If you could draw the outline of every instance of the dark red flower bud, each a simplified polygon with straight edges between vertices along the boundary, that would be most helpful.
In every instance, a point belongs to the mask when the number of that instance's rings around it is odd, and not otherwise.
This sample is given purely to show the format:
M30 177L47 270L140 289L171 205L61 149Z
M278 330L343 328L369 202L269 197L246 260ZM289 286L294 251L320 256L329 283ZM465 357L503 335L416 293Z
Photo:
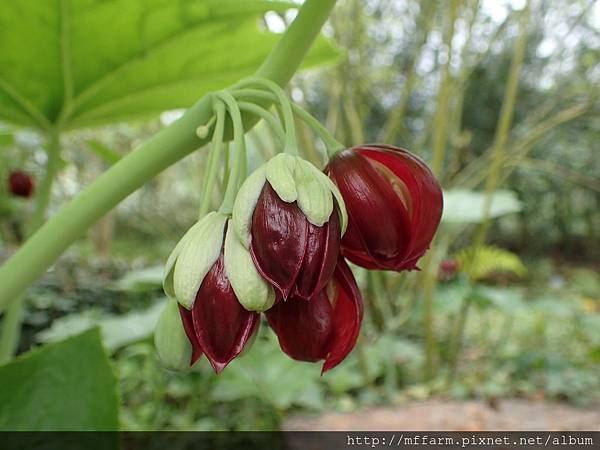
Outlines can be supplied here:
M211 252L210 240L219 239L221 248L217 247L218 257L203 277L189 310L180 304L179 308L184 330L192 346L191 365L204 353L218 375L229 362L239 355L259 327L259 313L246 310L239 302L227 274L224 259L224 236L227 232L226 216L212 213L199 222L197 231L191 230L184 243L175 258L177 262L171 265L183 264L175 267L175 277L184 279L175 281L178 287L188 279L193 280L195 271L193 267L188 268L184 260L198 252ZM200 264L205 263L202 259L196 261ZM199 226L207 223L204 228ZM215 233L211 238L210 233Z
M27 173L21 170L17 170L10 173L9 178L9 187L10 191L13 195L26 198L30 197L33 192L34 188L34 181L32 177Z
M206 275L197 294L193 307L190 311L179 305L185 331L192 345L192 364L204 353L218 375L227 365L227 364L242 352L246 344L256 331L259 325L259 314L245 310L238 301L225 272L223 257L222 251L220 257Z
M325 360L322 370L323 373L341 363L354 347L359 334L363 313L362 297L351 272L344 259L340 257L329 285L308 302L297 296L292 296L286 301L279 302L266 312L268 323L277 335L282 350L293 359L312 362Z
M424 162L416 156L403 149L384 145L365 145L344 150L332 158L325 171L338 187L345 202L348 215L348 228L342 240L342 254L356 264L365 268L401 271L415 269L418 260L428 248L440 222L443 205L442 190L437 180Z
M270 307L275 297L273 292L256 272L244 267L240 268L239 264L251 263L251 257L242 245L231 239L236 236L228 229L229 219L227 215L215 212L210 212L189 229L172 251L167 261L163 285L166 295L177 300L183 328L192 346L190 362L192 366L203 352L216 372L220 373L231 360L240 355L258 329L260 317L258 311ZM158 328L157 350L163 353L162 359L177 366L181 359L180 354L164 357L164 353L170 351L169 343L164 342L164 336L169 336L169 323ZM245 309L238 296L242 297L250 310Z
M337 204L328 221L321 226L312 225L296 203L288 203L282 200L267 181L260 195L253 214L250 232L252 236L250 250L257 269L262 276L278 290L285 300L291 295L306 299L310 299L323 289L332 276L339 252L340 240L340 222Z

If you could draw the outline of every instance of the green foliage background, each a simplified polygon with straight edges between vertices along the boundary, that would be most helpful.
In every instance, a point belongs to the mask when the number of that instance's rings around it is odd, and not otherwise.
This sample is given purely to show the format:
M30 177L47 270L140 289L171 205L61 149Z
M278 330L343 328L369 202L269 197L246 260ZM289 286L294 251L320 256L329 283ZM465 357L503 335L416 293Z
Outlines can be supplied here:
M447 140L440 177L445 187L445 213L429 268L421 273L370 273L354 268L365 297L366 316L359 345L344 364L322 378L318 366L288 360L265 324L250 354L235 361L217 378L204 362L185 374L160 368L150 336L164 299L160 286L161 266L173 245L195 218L206 152L196 152L136 192L82 237L26 295L19 359L0 368L0 429L133 429L240 430L277 429L292 415L334 411L351 412L370 405L400 405L429 398L551 398L589 406L600 402L600 281L599 277L600 169L595 149L600 133L598 12L594 2L557 0L532 4L525 57L500 180L487 216L493 220L485 246L473 242L474 231L485 218L483 186L489 173L493 145L518 31L520 12L506 7L504 16L494 15L482 0L461 0L453 24L445 2L341 0L304 66L290 86L290 95L322 120L347 145L383 140L410 149L431 163L447 54L443 36L452 25L456 35L448 82ZM49 208L50 215L135 146L165 126L207 91L221 88L253 72L280 36L274 32L290 22L289 3L265 1L64 0L20 2L0 0L0 179L11 169L26 168L40 181L46 170L48 134L61 132L60 165ZM4 181L0 188L0 260L6 259L20 243L33 208L30 202L8 197ZM280 150L268 129L260 124L247 135L251 168ZM432 279L435 376L425 374L428 332L423 322L428 273ZM304 156L322 165L322 147L299 125ZM458 261L457 271L444 272L442 260ZM216 206L223 187L218 185L212 203Z

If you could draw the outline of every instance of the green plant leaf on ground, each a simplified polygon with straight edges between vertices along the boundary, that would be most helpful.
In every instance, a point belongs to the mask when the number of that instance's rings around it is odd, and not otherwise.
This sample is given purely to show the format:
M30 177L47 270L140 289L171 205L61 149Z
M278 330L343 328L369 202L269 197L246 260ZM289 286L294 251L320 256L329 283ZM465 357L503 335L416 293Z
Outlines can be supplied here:
M37 339L42 342L53 342L61 340L94 327L99 327L101 334L103 345L112 352L124 346L150 337L154 331L157 322L166 300L161 300L145 310L136 310L123 315L111 315L103 314L93 310L68 315L54 321L51 327L37 334Z
M222 401L232 401L249 397L255 397L281 411L289 408L293 405L302 406L312 409L318 410L323 407L323 399L322 388L319 384L320 372L320 364L302 363L291 359L278 349L275 338L269 334L263 339L258 339L248 353L231 364L231 369L220 374L212 391L213 398Z
M121 278L110 285L110 288L118 291L135 292L144 292L158 289L162 290L162 286L164 274L164 265L157 265L144 268L143 269L131 270L125 273Z
M459 262L460 270L466 272L473 280L479 280L498 272L504 272L513 274L521 278L527 274L527 270L518 255L502 248L491 246L483 246L475 247L471 246L462 249L456 256L457 261Z
M442 219L443 223L453 224L458 223L464 224L477 223L481 222L484 217L485 193L462 189L452 189L444 191L444 209ZM489 213L489 218L495 218L507 214L518 212L521 210L521 205L514 192L506 190L498 190L493 193L491 207Z
M116 381L108 359L101 344L99 332L95 329L64 341L37 349L0 368L0 406L0 430L118 430L118 406L116 390Z
M224 87L253 72L260 64L279 38L276 34L261 30L258 19L268 10L282 11L298 6L288 2L257 0L183 0L175 3L165 0L142 0L88 1L58 0L39 2L18 2L0 0L0 119L21 125L45 128L59 121L61 129L73 129L152 115L167 109L188 107L207 91ZM305 61L305 65L317 64L337 58L337 51L324 39L319 39Z

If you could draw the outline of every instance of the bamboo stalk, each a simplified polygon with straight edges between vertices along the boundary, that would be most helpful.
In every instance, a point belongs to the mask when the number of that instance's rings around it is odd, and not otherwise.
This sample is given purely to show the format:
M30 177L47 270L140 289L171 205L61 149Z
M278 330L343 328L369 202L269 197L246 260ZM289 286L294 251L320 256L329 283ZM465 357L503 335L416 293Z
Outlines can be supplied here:
M521 137L513 141L510 146L513 150L510 156L505 155L503 159L506 163L507 158L517 159L525 157L530 150L534 147L536 143L556 127L576 119L589 111L593 103L585 103L576 105L560 112L545 120L537 124ZM492 149L483 155L476 161L465 167L455 179L454 185L469 188L473 188L477 186L487 178L491 169ZM506 179L512 171L510 167L509 170L504 171L500 180Z
M451 74L450 69L452 58L452 43L454 35L456 16L460 0L449 0L448 5L448 19L444 42L448 52L448 57L443 69L441 83L438 95L436 114L434 118L433 141L432 172L440 179L442 174L442 166L446 149L448 123L447 125L448 116L449 90L451 82ZM424 259L423 268L423 296L424 310L423 323L425 332L426 344L425 373L426 379L432 379L436 374L437 369L436 356L437 344L433 327L433 299L436 283L435 252L434 245Z
M403 86L399 103L389 117L382 131L381 138L383 142L393 144L397 139L402 127L404 116L408 107L409 101L417 80L417 66L422 52L430 32L433 26L437 2L433 1L427 1L422 9L417 22L417 27L419 31L419 37L415 47L415 51L411 56L406 75L406 80Z
M505 154L505 148L515 108L519 80L524 59L528 35L528 24L530 13L530 0L528 0L523 11L521 12L519 32L510 68L495 138L492 164L489 175L486 179L483 219L472 244L474 248L479 248L484 244L486 235L490 222L490 214L492 197L500 179L500 172ZM454 382L457 364L462 348L462 342L467 322L471 301L470 294L463 301L456 323L456 330L450 344L451 352L449 362L447 381L448 388ZM473 285L476 280L470 279L468 284Z
M500 174L505 156L507 142L515 108L519 81L526 51L528 36L528 26L530 14L530 0L528 0L520 18L519 32L509 72L494 143L490 171L485 183L485 198L483 210L483 219L474 238L474 247L483 245L490 223L489 215L491 208L493 193L497 186L500 179Z
M438 93L436 113L434 117L433 142L433 150L431 167L433 172L438 178L442 178L442 169L446 148L448 133L448 118L450 89L452 81L451 69L455 23L460 0L450 0L448 3L449 7L447 29L445 35L444 42L448 52L447 60L443 68L440 88Z

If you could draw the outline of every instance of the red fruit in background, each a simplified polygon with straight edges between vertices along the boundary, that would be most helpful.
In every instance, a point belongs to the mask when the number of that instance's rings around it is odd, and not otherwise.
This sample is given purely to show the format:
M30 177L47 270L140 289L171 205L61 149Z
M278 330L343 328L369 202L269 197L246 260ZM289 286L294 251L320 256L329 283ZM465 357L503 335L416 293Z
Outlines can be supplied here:
M334 367L344 360L356 344L363 315L363 304L359 289L349 268L341 257L338 262L330 286L320 291L310 302L293 295L285 301L280 301L266 312L268 323L277 335L282 350L295 360L314 362L325 359L322 373Z
M26 198L30 197L34 190L34 181L30 174L20 170L17 170L10 173L8 181L9 190L13 195Z
M223 370L229 362L239 355L258 328L260 320L260 314L245 310L239 302L226 275L223 258L223 250L221 254L203 280L191 311L179 305L182 320L186 334L192 345L192 355L191 366L204 352L217 374Z
M454 277L457 273L460 267L459 261L455 259L445 259L440 262L439 267L438 277L443 280L448 280Z
M340 222L338 209L336 205L328 222L320 226L312 225L296 203L288 203L282 200L267 181L260 195L252 217L251 232L252 239L250 249L252 257L259 272L266 280L276 288L284 299L294 296L307 300L312 298L323 289L333 274L338 256L340 244Z
M427 250L440 222L443 206L443 200L441 186L426 164L418 157L403 149L385 145L363 145L342 151L332 158L325 170L338 187L344 199L348 215L348 228L342 239L342 254L354 263L365 268L401 271L415 269L417 261Z

